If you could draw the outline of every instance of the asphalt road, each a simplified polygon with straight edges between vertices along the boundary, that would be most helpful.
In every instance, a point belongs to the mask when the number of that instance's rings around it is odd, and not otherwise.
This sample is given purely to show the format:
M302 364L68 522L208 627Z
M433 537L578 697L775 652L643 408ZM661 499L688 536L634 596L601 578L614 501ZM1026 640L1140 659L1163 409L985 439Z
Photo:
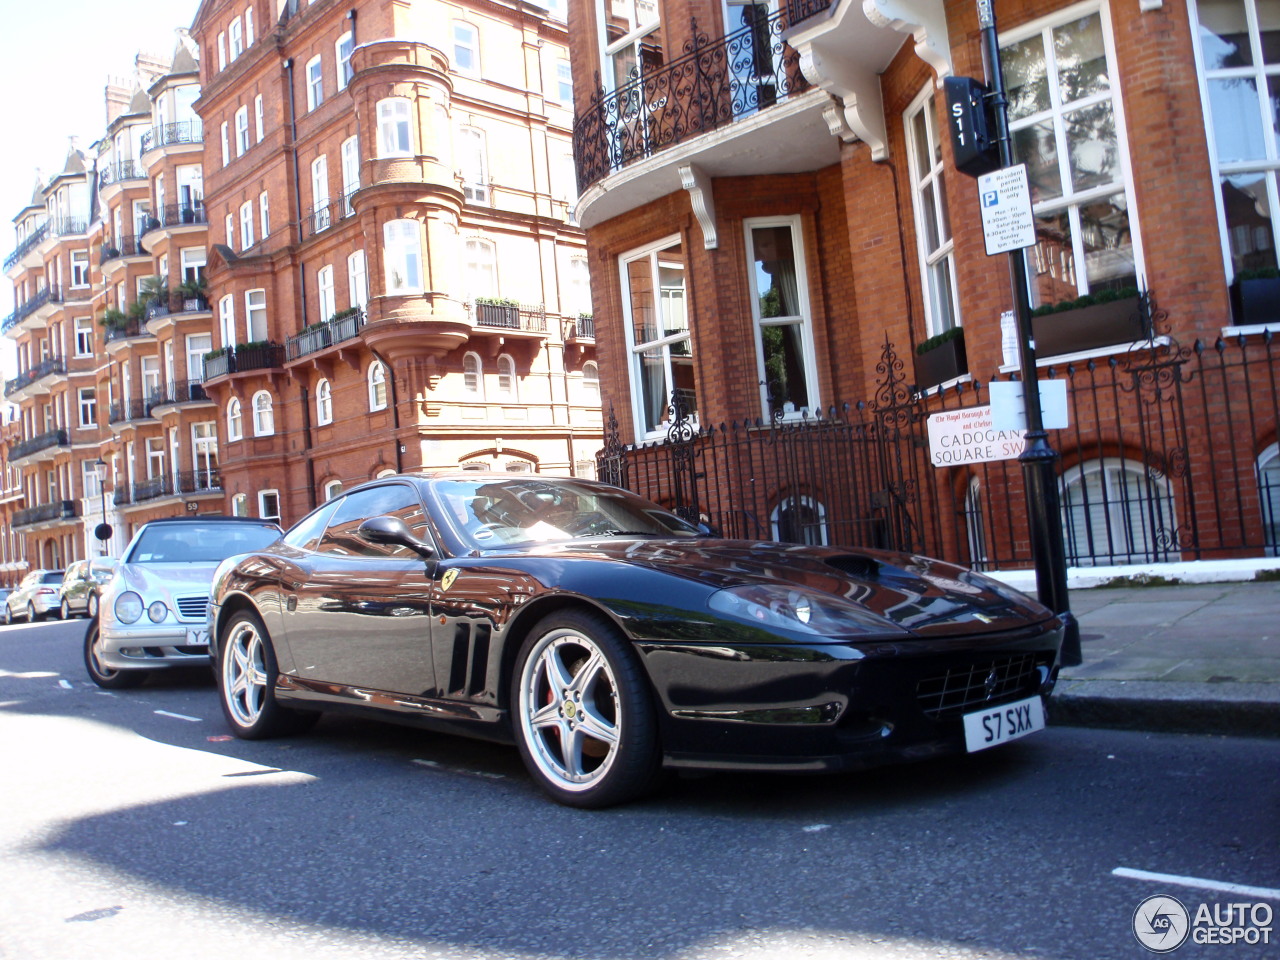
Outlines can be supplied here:
M83 622L0 627L0 959L195 960L241 955L306 960L437 957L656 960L695 958L1152 958L1133 938L1130 919L1143 897L1169 892L1190 905L1256 899L1114 876L1125 868L1280 889L1280 742L1056 728L985 754L847 776L804 778L723 775L675 782L651 801L604 812L576 812L548 802L529 782L513 749L329 716L303 738L255 743L228 740L209 674L174 674L124 694L101 691L89 682L79 657ZM1280 957L1280 947L1186 943L1172 957Z

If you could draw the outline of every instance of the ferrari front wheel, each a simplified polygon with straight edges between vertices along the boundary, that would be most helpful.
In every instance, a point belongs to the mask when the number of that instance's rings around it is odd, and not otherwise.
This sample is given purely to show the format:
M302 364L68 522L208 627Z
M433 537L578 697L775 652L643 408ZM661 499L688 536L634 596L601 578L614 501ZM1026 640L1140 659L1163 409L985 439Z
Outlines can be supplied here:
M632 800L651 790L657 782L661 760L653 702L638 657L619 631L602 616L584 611L564 611L547 617L538 624L522 646L511 693L517 742L524 764L540 785L557 801L575 807L598 808Z
M234 614L226 626L219 649L217 678L223 712L236 736L243 739L262 739L300 732L315 722L319 714L292 710L282 706L275 699L274 688L278 672L277 661L271 639L261 620L255 612L244 610Z

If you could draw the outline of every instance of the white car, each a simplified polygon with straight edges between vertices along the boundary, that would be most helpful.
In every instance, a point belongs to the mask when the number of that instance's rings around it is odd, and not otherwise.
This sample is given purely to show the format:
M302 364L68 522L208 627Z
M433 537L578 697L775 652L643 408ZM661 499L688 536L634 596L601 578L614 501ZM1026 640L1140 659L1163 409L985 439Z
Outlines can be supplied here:
M90 620L84 643L84 659L90 678L101 687L115 689L137 686L154 670L208 663L210 587L214 573L222 559L262 549L279 538L282 532L277 524L268 520L214 516L159 519L141 526L119 560L97 558L90 567L96 573L109 570L112 578L101 588L98 617Z

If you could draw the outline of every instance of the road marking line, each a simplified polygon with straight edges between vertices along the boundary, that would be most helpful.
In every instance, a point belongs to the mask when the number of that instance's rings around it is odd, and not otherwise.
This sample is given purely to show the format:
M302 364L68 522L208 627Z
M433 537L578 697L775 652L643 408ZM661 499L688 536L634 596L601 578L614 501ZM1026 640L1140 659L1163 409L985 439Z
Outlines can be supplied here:
M202 722L202 718L188 716L163 710L156 710L153 712L157 715L179 719L191 722Z
M1112 870L1112 875L1124 878L1166 883L1175 885L1264 898L1280 900L1280 889L1237 884L1191 877L1118 867Z
M73 685L65 679L59 679L59 686L64 689L73 689Z
M445 765L436 761L421 759L414 759L410 762L418 765L445 772L486 779L506 779L505 775L491 772L473 770Z

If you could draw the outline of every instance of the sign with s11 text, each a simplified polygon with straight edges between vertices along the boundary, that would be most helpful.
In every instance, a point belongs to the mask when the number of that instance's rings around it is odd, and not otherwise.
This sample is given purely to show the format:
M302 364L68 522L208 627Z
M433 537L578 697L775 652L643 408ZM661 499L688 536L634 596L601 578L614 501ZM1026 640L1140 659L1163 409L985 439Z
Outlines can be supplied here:
M977 182L986 253L988 257L1033 246L1036 241L1029 183L1025 164L1019 164L979 176Z
M993 427L991 406L985 405L940 412L930 415L927 422L929 440L930 462L938 468L972 463L1016 459L1025 449L1025 430L998 430Z

